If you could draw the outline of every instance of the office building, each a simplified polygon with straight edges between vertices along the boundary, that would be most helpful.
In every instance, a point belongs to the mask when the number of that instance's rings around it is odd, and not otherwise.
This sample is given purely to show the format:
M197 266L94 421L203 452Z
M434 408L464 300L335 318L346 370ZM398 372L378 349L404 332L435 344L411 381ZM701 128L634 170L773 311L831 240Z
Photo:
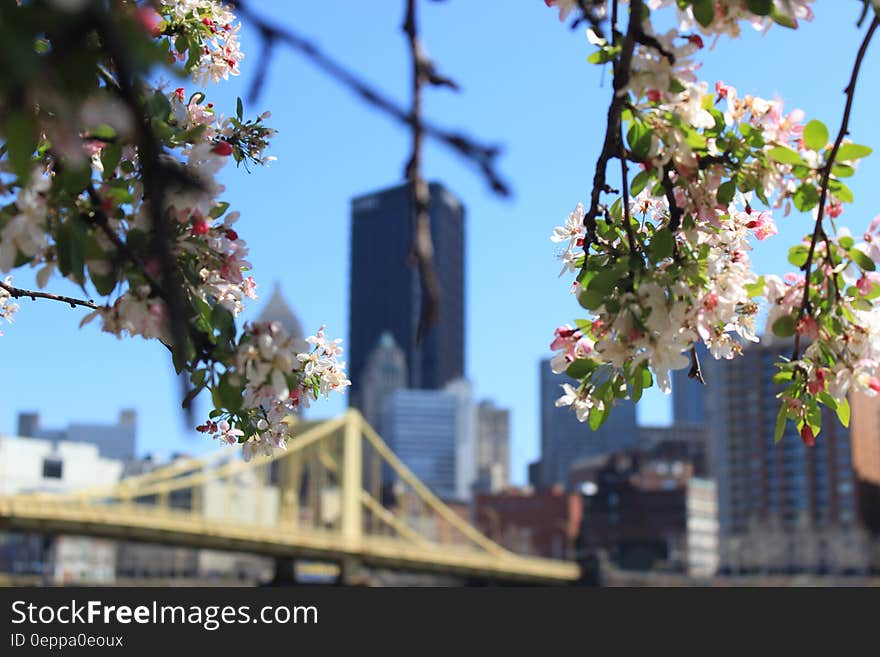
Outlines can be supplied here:
M381 423L384 399L392 392L407 387L407 372L405 355L394 339L391 333L386 330L368 356L366 365L363 371L363 383L361 399L361 411L368 424L381 434L385 433Z
M573 559L575 542L581 523L583 506L580 494L565 492L560 485L540 490L528 489L511 489L498 493L477 493L474 503L474 523L485 535L515 553L558 559Z
M687 486L687 551L688 573L695 577L711 577L717 574L719 566L719 531L717 493L714 480L693 477L689 480Z
M693 466L694 474L698 476L705 476L708 472L708 434L707 427L703 424L674 424L666 427L646 426L639 426L640 450L666 454L670 458L674 456L680 459L690 462Z
M0 494L7 495L32 492L63 492L116 483L123 469L122 461L102 457L97 444L71 441L13 436L0 436ZM0 572L41 576L46 583L61 584L106 584L113 582L115 569L115 545L108 540L62 535L48 537L17 533L0 533ZM36 431L40 427L36 426L24 427Z
M604 454L638 446L639 436L634 403L625 401L617 404L604 424L597 431L592 431L588 423L579 421L572 409L555 407L555 402L562 394L561 384L572 381L565 376L552 373L549 358L541 361L539 369L540 395L541 437L540 487L550 487L556 484L568 485L569 470L574 463L586 457Z
M686 560L686 488L693 474L693 463L666 452L665 445L651 450L636 449L589 457L574 464L571 469L570 480L572 488L583 493L584 510L579 543L587 552L605 551L613 561L625 569L648 570L662 563L666 570L684 571Z
M422 310L423 290L418 268L413 266L409 257L413 241L413 216L410 187L406 184L353 199L351 209L350 296L349 317L349 376L351 380L350 405L364 410L365 371L369 355L385 332L389 332L404 354L407 371L406 387L416 389L439 389L448 383L464 376L465 319L464 248L465 213L461 202L439 183L429 185L431 230L434 249L434 267L440 287L440 304L438 321L429 328L422 342L417 341L417 331Z
M386 396L383 406L382 423L385 441L406 466L433 492L443 499L467 499L475 474L474 428L474 410L468 383L454 382L444 390L423 390L399 389ZM389 468L385 468L384 481L389 482L394 478Z
M509 472L510 450L510 410L497 407L491 400L483 400L476 407L476 465L477 489L486 492L497 492L507 487L510 482Z
M36 412L23 412L18 415L18 436L23 437L43 439L55 445L65 442L93 444L102 458L126 461L136 458L136 432L137 418L135 410L122 410L119 415L119 419L116 425L92 423L72 423L63 429L47 429L42 426L40 415Z

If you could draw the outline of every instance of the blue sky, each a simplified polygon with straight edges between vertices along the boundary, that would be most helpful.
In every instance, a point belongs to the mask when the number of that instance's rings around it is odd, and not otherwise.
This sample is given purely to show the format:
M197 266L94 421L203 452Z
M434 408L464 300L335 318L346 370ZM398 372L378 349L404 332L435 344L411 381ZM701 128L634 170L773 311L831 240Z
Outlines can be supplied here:
M585 62L591 50L582 29L571 32L541 0L449 0L443 3L421 2L421 22L429 54L463 87L460 94L428 89L425 99L426 114L438 123L505 146L498 166L515 191L512 200L497 199L472 169L440 146L429 144L424 155L424 173L454 191L467 206L467 371L478 395L512 408L512 474L517 483L525 480L525 464L538 456L538 360L547 354L554 327L582 315L559 272L549 234L588 193L610 94L610 73ZM244 106L248 115L271 109L270 125L280 130L272 150L279 160L250 174L230 167L225 173L226 199L242 213L238 232L248 241L261 299L251 303L243 318L254 318L277 280L308 331L326 322L330 334L347 338L349 198L399 182L408 152L408 135L389 119L367 107L296 54L278 48L259 104ZM55 303L23 300L14 324L5 326L0 341L0 432L13 433L18 411L39 410L48 426L87 421L113 422L121 407L139 411L138 450L162 453L209 451L217 446L184 425L168 353L159 343L103 335L95 325L77 328L83 313ZM822 0L815 4L816 20L796 32L775 28L765 37L745 27L743 40L722 39L704 54L703 79L731 83L742 93L784 98L788 109L799 108L837 132L844 102L843 93L860 37L854 29L860 3ZM409 72L400 1L252 2L253 8L291 26L391 96L407 104ZM850 130L855 141L875 146L874 110L880 100L878 53L874 46L863 69ZM752 255L758 272L786 270L787 247L809 230L809 216L776 217L781 235L761 244ZM851 185L857 200L841 217L858 235L877 213L870 194L880 175L880 158L865 159ZM244 97L260 56L258 38L244 26L242 76L207 90L220 111L234 112L236 94ZM669 398L648 393L638 409L641 422L658 425L669 421ZM332 416L345 408L344 399L314 405L311 416ZM56 279L49 288L60 293L76 293L75 286ZM15 272L17 285L33 285L31 273Z

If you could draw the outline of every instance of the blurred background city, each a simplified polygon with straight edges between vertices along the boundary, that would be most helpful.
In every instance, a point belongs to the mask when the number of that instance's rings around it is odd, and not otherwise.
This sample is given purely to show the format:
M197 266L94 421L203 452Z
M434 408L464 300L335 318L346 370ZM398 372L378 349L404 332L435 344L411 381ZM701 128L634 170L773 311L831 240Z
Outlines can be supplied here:
M702 358L706 387L677 372L671 399L653 392L636 407L624 404L596 431L554 403L566 378L550 372L552 330L580 311L559 274L548 235L588 190L588 163L597 151L610 85L599 67L587 67L583 31L568 32L541 3L469 3L425 3L423 25L430 51L463 85L462 95L429 94L426 114L506 145L500 165L516 192L512 201L497 200L472 171L434 145L426 149L432 235L441 294L440 318L422 341L415 340L423 294L417 269L406 264L412 238L411 191L398 181L407 147L405 132L366 109L292 53L278 52L257 111L272 109L277 161L266 171L231 172L223 182L249 244L260 294L244 319L279 322L301 339L326 321L330 335L343 336L352 388L343 402L317 403L299 419L300 435L276 460L246 462L182 425L176 386L162 345L117 340L79 323L71 309L26 303L0 341L0 583L50 585L281 585L303 582L373 585L475 585L498 584L711 585L874 584L880 574L880 398L853 398L850 428L828 417L814 449L805 447L794 430L773 443L777 405L773 363L792 348L779 340L752 345L734 362ZM855 17L839 13L803 27L800 34L748 35L734 47L720 41L707 69L739 88L786 101L829 123L838 118L850 52L814 54L805 45L820 39L847 43ZM346 3L346 20L340 21L335 7L261 2L256 8L280 23L291 22L392 94L407 97L399 3ZM771 269L805 228L805 217L780 218L779 244L755 251L756 269ZM807 64L782 76L762 65L774 51L796 53ZM253 81L244 61L242 77L214 97L218 107L231 107ZM852 184L857 197L865 200L880 166L869 158ZM853 205L853 230L867 224L874 212L863 200ZM869 111L854 114L852 132L871 136ZM256 59L259 41L244 25L242 47ZM869 108L879 91L867 83L857 104ZM880 65L867 61L865 79L878 78ZM814 94L816 70L830 93Z

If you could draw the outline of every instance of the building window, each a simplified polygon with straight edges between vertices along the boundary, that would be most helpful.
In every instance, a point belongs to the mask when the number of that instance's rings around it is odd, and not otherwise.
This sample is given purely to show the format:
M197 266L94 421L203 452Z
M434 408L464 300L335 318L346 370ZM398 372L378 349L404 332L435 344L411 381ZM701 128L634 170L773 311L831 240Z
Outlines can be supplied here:
M49 478L60 479L62 478L63 464L62 460L57 458L45 458L43 461L43 472L42 474L43 478Z

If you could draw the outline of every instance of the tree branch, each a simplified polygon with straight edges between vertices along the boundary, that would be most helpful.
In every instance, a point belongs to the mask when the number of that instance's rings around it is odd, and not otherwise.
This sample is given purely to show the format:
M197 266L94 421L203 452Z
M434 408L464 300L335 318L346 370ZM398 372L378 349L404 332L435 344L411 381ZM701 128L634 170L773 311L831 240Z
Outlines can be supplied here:
M6 291L12 298L21 298L28 297L34 300L39 298L44 299L61 302L69 305L73 308L80 306L92 309L97 309L102 308L91 300L84 300L66 296L37 291L21 289L0 281L0 288Z
M159 260L162 288L165 292L164 299L168 308L172 354L182 361L187 361L187 347L190 328L188 305L184 300L183 283L178 274L172 250L172 235L168 225L165 210L165 186L170 178L160 158L163 151L154 134L150 120L140 99L139 82L128 51L106 12L94 11L94 18L106 53L117 69L118 94L129 109L135 122L138 138L138 152L142 167L144 198L149 202L150 216L154 234L153 244ZM190 390L188 378L181 372L180 381L182 399L187 399ZM187 422L192 423L192 410L184 405Z
M413 242L410 253L410 259L418 265L424 293L420 318L416 336L417 341L422 341L429 327L437 320L439 303L440 289L434 265L433 255L434 251L430 230L430 194L428 186L421 174L421 158L424 133L421 117L422 105L422 87L426 80L426 72L424 56L418 36L416 0L406 0L406 11L402 30L407 34L412 68L411 88L412 98L411 112L412 150L405 169L405 175L410 184L413 209Z
M394 101L371 86L340 63L319 49L315 44L286 27L279 27L254 13L245 0L229 0L240 16L255 27L264 43L264 53L268 50L265 42L279 42L302 54L315 66L358 96L366 103L412 129L417 118ZM496 169L496 160L501 151L498 146L481 144L462 134L446 130L420 119L422 134L441 143L475 166L482 174L493 191L504 197L510 196L511 190ZM455 84L450 80L431 73L435 77L428 82L450 86ZM255 85L257 93L263 84ZM258 73L258 80L266 73Z
M625 89L630 79L632 58L636 42L637 31L642 29L639 23L644 0L632 0L629 11L629 21L626 35L623 40L620 57L614 64L613 89L614 95L608 111L606 132L602 150L597 161L594 177L589 210L585 215L584 220L586 235L584 242L584 251L588 250L591 243L595 241L596 225L596 217L604 211L600 200L601 194L607 190L606 176L608 162L615 157L619 157L622 146L621 131L621 115L627 96ZM612 37L616 40L620 35L614 30ZM616 2L614 9L616 19Z
M827 246L828 241L822 223L823 221L831 174L835 159L844 139L849 133L849 122L852 110L856 85L863 60L871 40L880 23L880 15L875 15L858 50L849 83L845 89L846 101L841 126L829 157L823 168L817 217L806 261L803 267L805 274L803 300L798 312L797 318L798 322L803 318L804 314L810 311L810 279L812 266L817 243L822 239ZM792 360L798 360L800 353L800 334L796 332L792 356Z

